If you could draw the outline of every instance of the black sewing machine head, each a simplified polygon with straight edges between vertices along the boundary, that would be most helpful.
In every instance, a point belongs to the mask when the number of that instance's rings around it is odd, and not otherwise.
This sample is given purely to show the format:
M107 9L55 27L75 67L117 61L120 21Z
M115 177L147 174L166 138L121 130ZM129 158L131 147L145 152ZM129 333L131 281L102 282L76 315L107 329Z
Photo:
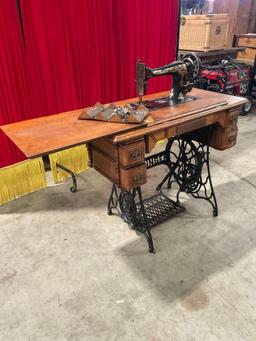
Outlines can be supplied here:
M182 58L182 60L171 63L167 65L162 66L158 68L150 68L139 60L136 65L136 79L137 91L139 98L139 103L142 104L142 96L146 93L148 82L149 79L156 76L168 75L172 75L173 79L172 90L168 99L168 105L176 104L182 102L186 101L186 94L192 89L194 84L193 81L198 77L200 70L201 62L198 56L194 53L186 53ZM153 102L151 101L143 102L144 106L147 102Z

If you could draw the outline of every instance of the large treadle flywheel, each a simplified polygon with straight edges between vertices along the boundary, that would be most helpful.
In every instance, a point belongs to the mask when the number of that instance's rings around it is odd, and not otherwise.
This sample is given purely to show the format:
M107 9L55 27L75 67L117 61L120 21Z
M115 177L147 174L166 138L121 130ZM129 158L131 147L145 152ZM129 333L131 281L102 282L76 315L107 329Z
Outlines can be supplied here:
M199 184L199 181L201 174L203 162L202 156L192 141L184 139L185 138L176 137L169 140L166 146L167 163L171 171L174 178L179 185L182 191L192 192L196 190Z

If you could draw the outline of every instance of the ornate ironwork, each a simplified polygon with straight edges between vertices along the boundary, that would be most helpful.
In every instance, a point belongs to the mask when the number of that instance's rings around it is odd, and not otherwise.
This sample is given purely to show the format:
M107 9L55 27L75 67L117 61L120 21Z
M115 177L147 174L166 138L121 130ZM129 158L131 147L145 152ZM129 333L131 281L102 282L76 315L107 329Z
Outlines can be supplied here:
M150 254L154 252L154 246L152 236L150 231L150 227L147 216L145 210L140 187L129 191L118 189L114 183L113 185L108 205L108 214L112 216L114 208L117 212L130 228L135 230L141 233L145 236L147 240ZM138 195L138 202L135 201L136 195Z
M122 190L120 193L119 198L119 203L121 214L122 217L125 222L127 222L129 227L133 229L135 229L139 222L138 219L137 212L137 208L135 202L135 191L126 191Z
M111 193L108 203L108 212L107 210L108 215L112 215L113 214L112 210L118 208L118 204L119 198L116 185L114 184L113 184Z
M154 246L150 230L150 228L184 211L184 207L180 204L179 197L181 191L190 194L195 198L206 200L212 205L214 217L218 215L218 207L211 179L209 159L209 146L200 143L196 144L188 137L183 136L171 138L168 142L164 151L148 157L145 160L148 169L164 164L169 167L169 172L157 187L159 192L149 198L142 200L141 187L128 191L120 189L114 184L113 185L108 205L108 214L112 214L112 210L116 209L118 213L127 224L128 222L129 227L145 235L149 248L149 252L154 252ZM171 188L173 182L177 183L179 187L176 197L176 202L172 200L161 192L160 190L167 181L167 188Z
M209 150L209 146L206 146L200 143L198 147L197 148L198 152L201 153L203 166L206 165L206 171L207 175L204 177L202 173L203 172L201 172L197 185L198 186L193 189L191 189L188 193L192 195L194 198L203 199L209 202L211 205L213 209L213 214L214 216L218 216L218 208L217 201L213 187L211 177L210 168L209 157L210 153Z
M150 228L169 219L174 216L184 211L184 207L176 202L172 200L161 192L158 193L150 197L143 200L144 207ZM140 206L140 203L137 203L137 207L139 210ZM142 216L141 219L143 218Z
M173 182L177 182L179 186L179 190L177 194L177 203L179 203L179 196L182 191L192 195L194 198L203 199L209 202L213 209L213 215L218 216L218 206L211 179L209 159L209 146L200 143L196 146L192 140L182 137L176 137L169 140L165 148L166 158L166 164L170 170L168 173L157 187L157 190L160 190L164 183L167 182L167 187L170 188ZM206 176L203 172L204 168L206 171Z
M162 164L166 164L167 162L166 155L165 151L163 151L156 154L151 155L145 158L146 166L147 164L147 169L149 169L157 166Z
M139 187L133 190L127 191L120 189L118 189L114 183L110 196L108 208L108 214L112 214L112 210L116 209L121 218L127 223L129 227L145 235L148 243L149 252L154 252L154 245L151 234L150 229L154 226L184 211L184 207L178 204L160 192L144 200L142 198L141 188Z

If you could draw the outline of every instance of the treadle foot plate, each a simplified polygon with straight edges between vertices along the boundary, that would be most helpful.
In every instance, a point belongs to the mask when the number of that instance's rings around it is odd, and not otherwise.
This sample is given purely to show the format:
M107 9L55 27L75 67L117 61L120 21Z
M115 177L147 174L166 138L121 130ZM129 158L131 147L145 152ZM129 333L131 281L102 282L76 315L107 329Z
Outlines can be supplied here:
M150 228L169 219L174 216L184 211L185 209L184 207L178 204L165 195L161 191L151 197L143 200L143 202L149 228ZM136 206L137 208L137 212L140 212L140 216L138 218L140 221L140 225L143 226L144 224L144 220L143 215L141 211L141 204L137 202Z

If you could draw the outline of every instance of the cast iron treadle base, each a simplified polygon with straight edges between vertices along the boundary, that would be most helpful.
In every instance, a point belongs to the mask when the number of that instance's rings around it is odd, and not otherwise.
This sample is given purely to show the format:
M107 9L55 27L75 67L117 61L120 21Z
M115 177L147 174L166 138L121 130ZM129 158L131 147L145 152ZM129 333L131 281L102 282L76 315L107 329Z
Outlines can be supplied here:
M121 217L128 225L132 229L144 234L148 242L149 252L154 253L154 245L150 229L155 225L160 223L185 210L178 200L181 192L191 194L194 198L203 199L207 201L211 204L214 216L218 216L218 207L211 179L209 157L209 146L201 143L195 145L190 137L182 136L177 136L168 140L165 151L147 157L145 161L148 169L161 165L166 165L169 169L168 173L157 187L159 193L149 198L143 200L140 187L128 190L118 189L114 183L108 203L108 214L112 215L112 210L115 209ZM176 196L176 202L164 195L161 191L163 184L167 183L167 188L171 188L173 182L175 182L180 186ZM203 167L206 167L206 172L202 174Z
M149 229L150 228L165 221L178 214L184 211L185 209L184 207L169 198L161 192L160 192L152 196L143 200L144 207L148 225ZM137 209L137 212L141 212L141 204L139 201L136 205ZM141 213L139 219L142 226L144 223L144 218Z
M119 188L114 184L113 184L111 193L108 204L108 214L112 215L114 209L118 214L128 225L132 229L140 233L144 234L147 240L150 253L154 253L154 245L150 229L154 226L165 221L170 218L184 211L186 209L180 204L172 200L161 192L143 200L142 197L141 188L139 187L132 190L124 190Z

